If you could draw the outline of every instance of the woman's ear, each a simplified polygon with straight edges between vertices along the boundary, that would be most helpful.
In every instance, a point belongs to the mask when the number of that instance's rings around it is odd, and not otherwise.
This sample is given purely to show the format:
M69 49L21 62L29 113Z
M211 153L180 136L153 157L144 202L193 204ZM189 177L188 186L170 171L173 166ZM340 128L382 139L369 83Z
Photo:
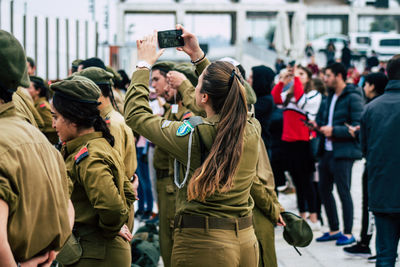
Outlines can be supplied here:
M202 94L201 101L202 104L206 104L208 102L209 98L208 94L207 93L203 93L205 94Z

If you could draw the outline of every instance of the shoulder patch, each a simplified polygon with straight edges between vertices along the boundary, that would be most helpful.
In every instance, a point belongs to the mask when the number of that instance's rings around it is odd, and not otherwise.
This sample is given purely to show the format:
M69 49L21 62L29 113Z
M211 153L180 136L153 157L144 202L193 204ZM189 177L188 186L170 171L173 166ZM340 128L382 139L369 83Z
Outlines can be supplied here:
M104 120L107 125L110 124L110 118L108 117L107 116Z
M169 127L167 126L171 126L169 125L173 122L169 120L165 120L162 124L161 128L163 129Z
M189 112L184 113L182 119L183 120L187 119L193 116L192 112L188 111Z
M43 108L47 106L45 105L47 104L43 103L38 106L41 108Z
M182 125L178 128L176 132L176 136L178 136L182 137L186 135L191 132L194 128L190 123L189 121L184 121Z
M75 163L77 164L83 159L89 155L87 147L86 146L83 148L75 155L74 160L75 158Z

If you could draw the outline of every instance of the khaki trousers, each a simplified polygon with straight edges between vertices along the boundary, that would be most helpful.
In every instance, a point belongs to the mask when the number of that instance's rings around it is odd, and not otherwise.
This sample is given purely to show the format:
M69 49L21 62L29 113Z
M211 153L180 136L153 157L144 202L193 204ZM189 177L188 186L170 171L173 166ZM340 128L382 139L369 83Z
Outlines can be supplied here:
M164 267L171 267L171 258L173 243L173 234L174 222L175 210L176 192L176 188L171 178L165 178L159 179L158 176L157 183L158 204L159 212L159 231L160 253L162 257L164 263Z
M260 255L259 267L277 267L277 261L275 248L274 231L274 226L272 222L266 217L265 217L257 207L254 207L253 212L253 224L256 236L259 243Z
M206 233L206 229L188 228L178 228L174 230L174 243L172 255L172 267L219 267L223 266L236 267L258 267L258 262L259 252L258 243L252 227L237 231L231 230L209 229Z

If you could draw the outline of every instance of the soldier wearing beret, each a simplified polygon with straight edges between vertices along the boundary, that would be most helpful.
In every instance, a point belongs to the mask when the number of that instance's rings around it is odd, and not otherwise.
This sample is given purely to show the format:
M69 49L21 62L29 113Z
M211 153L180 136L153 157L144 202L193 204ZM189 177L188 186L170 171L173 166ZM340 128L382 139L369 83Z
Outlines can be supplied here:
M130 242L132 236L130 231L126 225L131 207L135 198L130 182L126 178L124 164L118 152L112 148L114 144L114 138L111 134L98 109L98 101L101 92L97 85L87 78L75 75L70 79L52 84L51 89L55 92L52 100L53 124L63 144L61 152L64 157L69 175L73 184L71 199L76 210L75 219L74 234L78 237L83 253L78 262L67 266L85 267L117 266L128 267L131 261Z
M84 61L80 59L77 59L73 61L71 65L71 69L70 67L68 74L69 74L69 76L78 71L79 65Z
M22 46L12 35L0 29L0 151L0 241L2 245L0 249L0 266L18 266L34 266L50 266L55 257L55 251L59 251L71 234L74 213L72 204L69 200L69 181L64 163L61 155L47 140L39 130L16 115L16 109L12 100L18 86L29 87L29 78L27 74L26 59Z
M59 141L57 134L55 130L52 126L52 118L50 106L48 99L49 92L47 87L45 83L42 78L35 76L30 76L30 86L28 89L28 91L32 97L35 107L42 119L45 126L41 129L44 134L53 145L57 144Z
M175 214L176 188L173 181L174 169L174 160L165 149L156 145L153 160L157 178L157 190L159 214L159 229L161 257L163 258L164 266L169 267L171 263L171 258L173 243L173 222ZM155 64L152 68L151 76L151 83L156 91L157 95L165 98L166 102L164 105L165 113L163 117L166 119L166 124L176 121L182 121L194 115L189 109L182 104L182 98L178 91L168 85L166 76L168 72L175 68L175 63L166 61Z
M76 74L77 75L85 77L91 80L100 88L101 94L98 101L101 103L98 107L100 111L100 115L105 121L114 139L114 147L120 155L123 161L125 170L126 177L130 180L134 176L137 166L135 142L132 129L127 126L123 117L123 116L114 109L112 103L112 84L111 79L113 78L113 74L97 67L89 67ZM132 231L134 216L133 206L132 207L129 223L127 225Z

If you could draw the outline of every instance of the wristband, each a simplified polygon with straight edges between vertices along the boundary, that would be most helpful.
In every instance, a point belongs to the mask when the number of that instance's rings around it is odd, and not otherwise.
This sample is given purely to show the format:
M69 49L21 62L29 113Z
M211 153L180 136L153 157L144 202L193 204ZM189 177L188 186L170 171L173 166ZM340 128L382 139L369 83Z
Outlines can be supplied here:
M194 65L197 65L199 63L206 57L206 53L203 52L203 56L200 58L194 61L192 61L190 62Z
M138 68L146 68L150 70L151 70L152 66L147 62L142 60L143 61L139 61L136 66Z

